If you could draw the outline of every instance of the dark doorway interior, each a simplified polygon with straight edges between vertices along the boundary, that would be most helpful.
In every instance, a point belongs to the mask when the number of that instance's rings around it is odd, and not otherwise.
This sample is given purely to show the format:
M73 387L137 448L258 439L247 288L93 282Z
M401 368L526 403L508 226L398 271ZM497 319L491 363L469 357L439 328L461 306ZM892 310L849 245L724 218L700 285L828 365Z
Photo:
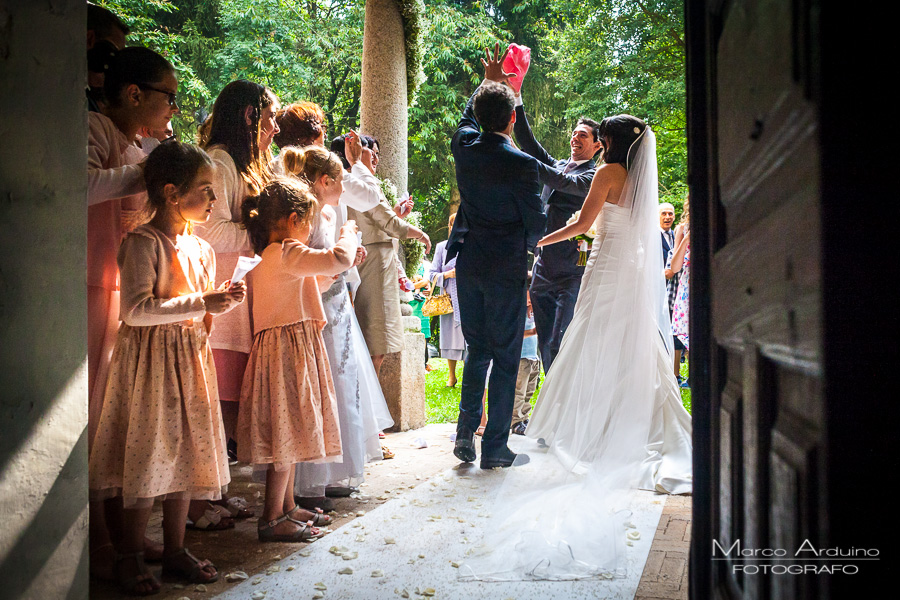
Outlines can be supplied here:
M886 37L877 31L877 16L856 14L849 7L810 0L776 2L687 1L689 178L695 234L691 298L695 486L691 570L692 598L841 598L870 597L863 589L889 569L887 486L895 477L896 403L890 373L897 368L896 266L891 261L896 235L891 225L897 212L892 199L889 137L880 124L877 65ZM733 554L713 556L713 540L727 549L739 540L742 549L784 549L790 557L807 539L814 548L877 549L881 560L753 561ZM855 564L858 574L778 575L746 564Z

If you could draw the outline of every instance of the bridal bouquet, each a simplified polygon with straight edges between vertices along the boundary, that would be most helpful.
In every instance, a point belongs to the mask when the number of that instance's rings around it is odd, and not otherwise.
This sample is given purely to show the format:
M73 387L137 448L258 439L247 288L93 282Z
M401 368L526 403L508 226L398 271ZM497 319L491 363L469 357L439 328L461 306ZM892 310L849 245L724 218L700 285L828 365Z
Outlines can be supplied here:
M580 234L570 239L578 244L579 256L576 266L585 266L594 240L597 234L595 225L592 225L586 233ZM575 212L571 218L566 223L567 226L577 221L580 215L580 210Z

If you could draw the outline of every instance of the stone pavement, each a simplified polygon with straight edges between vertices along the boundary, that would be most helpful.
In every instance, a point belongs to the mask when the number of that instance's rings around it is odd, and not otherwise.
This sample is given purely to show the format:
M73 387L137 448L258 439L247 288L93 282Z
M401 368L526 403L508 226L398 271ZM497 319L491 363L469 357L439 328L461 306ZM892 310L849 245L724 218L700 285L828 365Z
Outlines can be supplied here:
M438 424L400 433L388 433L385 442L396 454L396 459L372 463L367 467L366 482L361 491L368 497L361 499L336 499L335 529L355 519L358 511L368 512L391 499L393 493L415 486L457 464L449 436L455 429L455 424ZM687 598L687 554L690 535L690 497L658 497L666 503L635 598L643 600ZM187 532L186 545L196 556L212 560L223 574L242 569L251 576L262 573L283 558L302 548L291 544L259 544L256 539L256 518L238 522L236 529L219 532ZM199 599L211 598L226 591L234 585L225 582L223 576L217 583L207 585L204 591L192 586L177 586L164 582L161 594L153 596L164 600ZM250 468L245 465L232 466L233 480L229 493L245 497L258 515L261 509L263 486L250 481ZM101 600L122 597L114 584L92 581L90 598ZM148 535L161 540L161 514L157 506L148 529ZM337 541L326 535L321 543L331 546ZM427 447L418 449L417 439L425 440Z
M691 537L691 516L692 500L690 496L669 496L666 502L641 579L635 598L637 600L651 600L688 599L688 555Z

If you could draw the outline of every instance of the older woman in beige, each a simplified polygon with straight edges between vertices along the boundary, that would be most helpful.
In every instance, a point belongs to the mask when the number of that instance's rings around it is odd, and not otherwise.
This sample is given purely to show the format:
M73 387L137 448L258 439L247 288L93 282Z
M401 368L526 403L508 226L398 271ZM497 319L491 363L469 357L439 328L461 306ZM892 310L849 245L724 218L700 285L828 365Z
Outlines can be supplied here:
M360 284L356 294L354 305L357 317L377 373L386 354L401 351L403 343L403 331L399 298L399 278L396 265L394 239L418 239L426 245L426 253L430 251L431 243L426 233L398 217L382 194L379 204L364 213L348 208L348 218L356 221L368 256L359 267ZM374 174L377 165L378 143L373 140L369 147L363 149L363 162Z

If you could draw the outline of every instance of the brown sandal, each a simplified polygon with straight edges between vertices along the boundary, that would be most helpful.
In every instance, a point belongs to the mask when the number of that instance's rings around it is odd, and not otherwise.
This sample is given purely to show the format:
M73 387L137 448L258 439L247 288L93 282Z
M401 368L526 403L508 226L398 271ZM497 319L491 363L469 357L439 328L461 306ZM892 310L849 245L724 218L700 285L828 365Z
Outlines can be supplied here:
M311 522L302 523L291 518L286 514L274 520L258 524L258 540L261 542L284 542L291 543L315 541L326 534L312 526ZM285 521L290 521L300 525L301 528L290 534L279 534L274 531L275 526Z
M317 527L322 527L331 525L333 523L333 519L329 515L325 515L323 510L320 508L316 508L308 510L296 505L295 505L294 509L290 510L287 514L290 520L300 524L308 522ZM300 510L312 513L312 517L308 519L299 518L295 518L291 515Z
M219 575L214 564L208 560L200 560L185 548L179 550L163 557L162 575L166 578L171 578L186 581L193 584L205 584L217 582ZM183 566L172 566L171 563L183 555L188 557L191 563L191 567ZM210 575L210 572L206 569L211 567L215 572L209 577L202 577L203 573Z
M149 596L159 593L161 589L159 583L146 566L143 556L143 552L136 552L132 553L121 554L117 556L115 566L115 577L122 591L131 596ZM120 564L127 560L134 560L138 571L136 575L129 577L120 575ZM145 583L149 584L152 588L148 590L137 590L138 586ZM156 584L155 588L152 586Z

